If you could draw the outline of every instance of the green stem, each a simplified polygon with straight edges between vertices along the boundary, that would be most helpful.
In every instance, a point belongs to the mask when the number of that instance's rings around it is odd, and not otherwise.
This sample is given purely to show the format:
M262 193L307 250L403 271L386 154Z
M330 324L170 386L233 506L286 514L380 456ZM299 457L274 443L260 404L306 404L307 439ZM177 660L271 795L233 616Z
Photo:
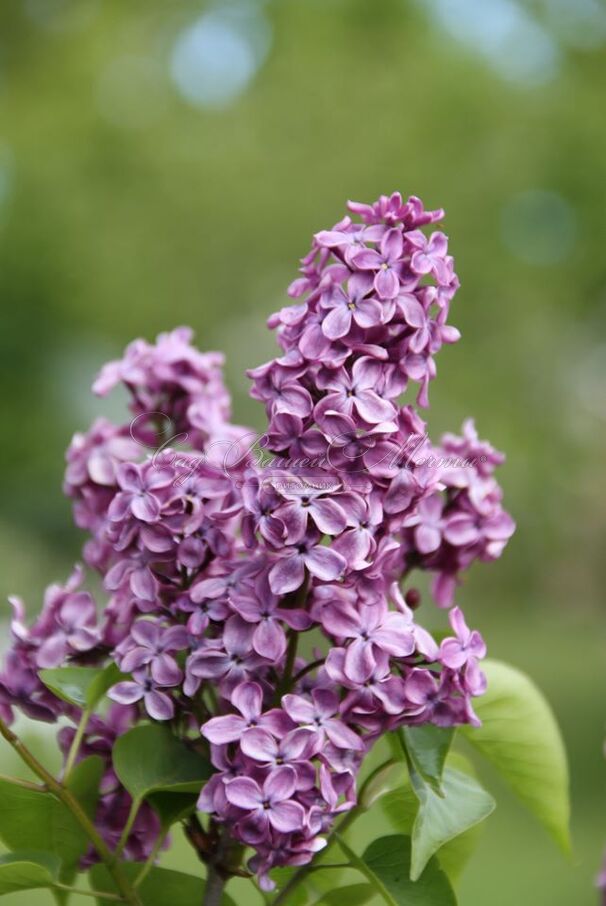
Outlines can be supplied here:
M42 793L46 792L45 787L29 781L18 778L14 778L8 775L0 774L0 780L11 783L11 784L33 791Z
M297 673L292 679L292 685L294 686L306 675L314 670L318 667L325 663L325 657L317 660L313 661L308 664Z
M132 906L141 906L141 902L137 893L133 888L116 863L114 856L75 796L54 777L44 767L6 724L1 718L0 721L0 735L7 741L33 773L40 778L51 793L66 806L87 836L103 862L107 867L124 901Z
M300 632L299 634L296 630L290 629L288 633L288 646L286 654L286 660L283 674L278 685L276 693L276 703L279 704L283 695L289 691L292 683L292 676L297 654L297 650Z
M166 833L163 828L156 840L152 850L149 855L140 872L136 878L133 885L137 889L146 877L153 866L162 845L166 837Z
M387 906L397 906L396 901L380 879L352 849L348 845L337 833L337 841L342 850L343 854L350 860L350 866L364 875L371 884L375 887Z
M53 885L53 889L55 889L83 896L93 897L93 898L113 901L124 902L123 897L114 893L92 890L86 890L62 884L57 882Z
M220 906L222 900L224 887L226 882L224 875L217 870L212 864L209 864L203 898L202 902L202 906Z
M63 776L66 783L68 780L75 763L90 716L90 709L86 708L83 711L65 763Z
M309 871L326 870L346 869L351 867L350 863L320 863L311 867Z
M140 806L140 802L137 800L133 800L127 819L115 851L113 855L113 858L116 862L120 857L129 837L136 819Z

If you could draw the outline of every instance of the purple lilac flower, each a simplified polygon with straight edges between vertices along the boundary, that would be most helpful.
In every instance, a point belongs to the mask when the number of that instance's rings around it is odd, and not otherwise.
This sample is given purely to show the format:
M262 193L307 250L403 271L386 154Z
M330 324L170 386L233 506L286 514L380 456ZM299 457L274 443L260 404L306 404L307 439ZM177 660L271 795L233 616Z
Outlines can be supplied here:
M255 849L250 864L265 891L274 886L269 874L276 865L305 865L322 849L335 817L356 805L356 779L364 756L383 733L404 725L477 723L471 700L484 691L484 643L457 607L450 612L453 634L438 644L407 605L399 585L415 568L431 572L437 604L451 606L462 574L473 562L498 558L514 529L494 473L504 458L466 422L461 437L450 434L433 446L416 406L426 406L440 348L460 338L447 317L459 284L444 232L423 230L443 219L443 210L426 211L418 198L392 194L370 205L351 202L348 214L331 229L318 232L288 293L297 301L269 317L280 347L279 356L251 371L251 395L266 407L267 426L258 460L249 445L253 432L229 423L229 397L221 376L222 356L197 352L187 327L130 344L122 358L103 367L93 389L102 396L120 382L129 393L132 424L114 425L101 418L69 445L64 489L73 502L75 522L87 533L84 561L99 574L108 598L101 612L81 586L83 571L46 590L41 615L28 627L21 601L13 599L12 646L0 675L0 715L11 721L16 708L39 720L67 719L58 736L65 755L73 740L80 711L53 696L36 675L42 665L115 663L124 674L108 693L113 703L104 718L94 716L87 725L79 755L100 754L105 766L95 823L110 846L116 844L132 801L112 769L111 750L116 737L140 720L171 721L171 731L190 739L201 733L216 772L201 790L198 805L237 842ZM159 830L158 817L145 805L125 845L126 859L147 860ZM313 630L315 652L291 663L286 641ZM401 400L412 384L418 388L416 405Z
M278 709L271 710L263 714L263 692L260 686L254 682L244 682L235 687L231 695L231 703L239 714L228 714L212 718L202 726L201 731L206 738L214 744L219 745L235 741L243 737L247 730L255 728L266 728L280 736L292 729L293 725L286 714Z
M129 637L122 642L118 647L122 653L120 667L124 673L130 673L144 666L148 666L153 680L160 685L177 685L181 681L182 672L171 653L186 649L189 644L189 636L185 627L177 625L165 628L150 620L140 620L132 625Z
M228 782L226 789L227 800L233 805L247 813L242 830L244 839L251 843L256 843L267 837L270 828L282 833L288 833L305 828L305 811L301 805L291 798L296 790L296 773L292 767L285 765L272 771L261 785L250 777L240 777Z
M129 681L123 681L116 684L109 690L108 695L114 701L124 705L129 705L140 701L144 702L145 708L150 717L160 721L169 720L173 717L175 712L173 699L163 689L167 686L176 685L174 674L168 683L159 684L145 667L133 672L133 679Z

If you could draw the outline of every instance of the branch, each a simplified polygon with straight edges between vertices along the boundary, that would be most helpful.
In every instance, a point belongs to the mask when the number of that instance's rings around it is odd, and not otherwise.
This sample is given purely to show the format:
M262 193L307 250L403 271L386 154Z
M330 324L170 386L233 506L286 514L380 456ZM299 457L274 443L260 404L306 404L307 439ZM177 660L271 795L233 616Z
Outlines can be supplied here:
M2 719L0 719L0 733L16 752L22 760L43 782L50 793L63 803L83 830L109 871L120 893L122 899L131 906L141 906L140 898L120 869L111 851L85 812L77 798L65 787L50 774Z

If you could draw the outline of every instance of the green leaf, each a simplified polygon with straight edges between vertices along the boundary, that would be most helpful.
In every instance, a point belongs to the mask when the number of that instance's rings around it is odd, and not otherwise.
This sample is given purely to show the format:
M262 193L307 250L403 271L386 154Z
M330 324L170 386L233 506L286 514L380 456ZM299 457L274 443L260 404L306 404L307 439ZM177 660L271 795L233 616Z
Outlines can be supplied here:
M394 829L400 833L411 836L416 817L420 806L419 801L413 790L408 776L406 782L395 790L387 793L380 801L380 807ZM456 881L475 849L482 829L479 825L475 826L447 842L438 851L436 856L441 867L452 881ZM459 753L450 751L445 765L473 777L475 776L471 763Z
M198 906L202 903L204 890L204 879L176 871L154 867L149 873L138 888L143 906L168 906L173 903L177 906ZM96 864L89 872L92 887L97 891L116 892L115 884L104 865ZM122 863L121 868L131 883L135 881L142 869L142 865L137 863ZM115 906L115 901L100 897L97 901L100 906ZM235 906L232 899L224 892L221 906Z
M181 820L191 814L195 811L198 797L197 794L165 791L160 791L149 794L146 798L148 802L157 814L163 828L167 829L173 824Z
M454 728L442 728L432 724L425 724L414 727L403 727L401 731L408 755L414 767L420 776L436 791L440 791L442 774L446 758L450 748L454 734Z
M438 865L436 860L432 859L418 881L414 882L410 879L411 842L409 837L401 835L390 835L374 841L367 849L362 857L357 856L340 837L339 844L353 866L363 873L373 887L376 895L380 896L388 906L456 906L456 899L448 878Z
M140 801L159 790L180 793L198 793L203 783L212 774L212 767L205 758L172 735L168 728L158 724L137 726L117 739L113 749L113 765L118 777L135 801Z
M0 856L0 896L19 891L31 889L52 887L57 880L60 866L60 860L52 853L40 851L22 851Z
M55 854L62 861L61 880L73 876L80 859L84 854L89 844L79 825L66 807L49 793L39 792L16 786L0 779L0 838L12 851L27 850L39 850ZM98 787L103 767L102 759L98 756L92 756L77 764L71 776L69 786L89 815L93 815L98 794Z
M65 667L39 670L40 679L54 695L63 700L80 708L93 710L108 689L117 682L121 675L117 666L113 663L104 668L80 667Z
M316 901L314 906L362 906L368 902L375 894L375 890L371 884L358 884L337 888L323 895L321 899Z
M558 726L550 706L542 694L529 677L517 669L498 661L486 660L482 665L488 680L487 692L474 702L474 708L482 721L482 727L466 727L462 730L466 738L496 769L522 801L547 829L565 852L570 852L569 822L570 814L568 769L565 748Z
M375 802L391 791L397 788L402 782L402 776L406 766L400 761L395 763L388 762L381 766L374 772L370 776L364 783L361 790L359 804L365 811L371 809Z
M98 800L100 783L105 770L104 760L99 755L92 755L77 763L72 770L67 785L68 789L76 796L89 818L94 818Z
M412 787L419 801L419 807L413 827L412 836L411 880L418 880L429 860L443 845L484 820L495 808L495 801L480 785L475 779L463 773L447 767L444 771L442 779L442 791L441 796L414 771L411 775Z

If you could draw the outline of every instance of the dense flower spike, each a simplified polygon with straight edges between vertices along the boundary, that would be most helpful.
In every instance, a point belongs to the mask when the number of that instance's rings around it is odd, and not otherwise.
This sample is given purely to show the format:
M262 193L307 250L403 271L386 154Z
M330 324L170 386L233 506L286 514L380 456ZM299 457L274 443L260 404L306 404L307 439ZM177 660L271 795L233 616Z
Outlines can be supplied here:
M290 293L297 301L270 318L283 354L252 371L252 395L265 404L269 429L254 449L249 431L229 424L229 397L222 383L219 355L196 352L186 327L159 336L155 346L137 339L119 360L104 367L93 388L102 395L121 382L131 395L132 422L118 427L99 419L86 434L76 435L68 451L64 491L73 499L75 522L89 533L83 560L100 574L109 600L99 613L77 570L65 586L49 588L40 618L28 629L21 602L14 598L13 645L0 678L0 714L10 720L16 706L38 720L78 719L78 709L56 699L38 679L38 669L63 664L116 664L123 675L108 693L113 703L103 718L90 719L79 754L101 753L107 765L96 821L107 842L115 843L131 801L110 765L115 736L139 720L163 721L190 746L207 751L216 771L201 791L198 807L236 840L256 850L250 866L268 890L273 866L305 864L322 848L333 819L356 803L356 777L362 760L378 737L403 725L476 723L471 698L484 692L484 643L457 606L449 612L453 634L438 643L417 621L400 587L414 568L433 572L436 602L451 606L461 571L474 561L498 558L513 530L493 474L503 457L477 437L472 423L433 446L414 404L401 399L409 384L418 384L418 404L426 407L438 350L459 337L446 318L458 284L444 233L421 229L442 219L442 211L426 212L418 199L394 195L370 205L350 203L351 215L316 236ZM160 827L149 806L133 827L124 850L131 859L146 859ZM325 642L305 659L297 647L310 629ZM74 730L60 730L62 749L68 752Z

